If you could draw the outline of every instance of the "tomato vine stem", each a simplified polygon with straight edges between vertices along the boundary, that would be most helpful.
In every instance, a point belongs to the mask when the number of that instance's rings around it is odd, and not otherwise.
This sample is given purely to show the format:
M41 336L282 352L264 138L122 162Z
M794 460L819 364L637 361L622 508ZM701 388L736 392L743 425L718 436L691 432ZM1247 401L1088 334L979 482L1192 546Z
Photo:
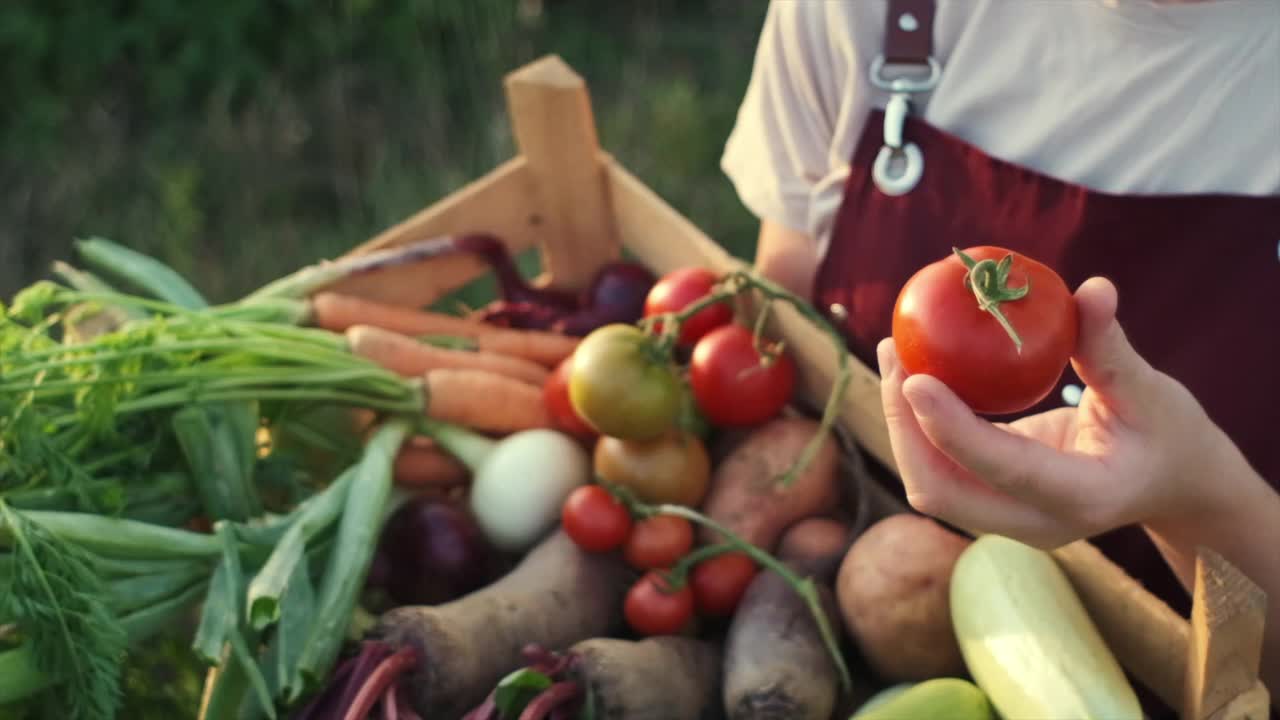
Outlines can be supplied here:
M1030 289L1030 278L1024 286L1010 289L1007 284L1012 262L1012 254L1005 255L998 263L990 258L976 261L961 250L953 247L953 252L957 255L968 270L964 279L965 286L972 291L981 309L993 315L1015 344L1017 352L1021 354L1023 342L1019 334L999 307L1001 303L1019 300L1027 295Z
M810 577L801 577L784 563L764 550L748 542L719 523L689 507L672 504L649 505L638 500L628 492L618 493L619 499L631 509L633 513L641 517L664 515L678 516L717 532L724 540L719 544L703 547L685 557L677 567L683 574L688 572L689 567L710 557L733 551L743 552L759 565L778 574L805 603L812 615L825 645L835 664L845 691L852 691L851 675L840 651L836 634L823 607L816 585ZM606 486L612 492L617 492L618 488Z
M832 430L839 412L840 403L852 379L848 350L839 332L809 303L779 285L748 270L736 270L721 277L713 291L678 312L665 313L647 319L641 323L652 334L656 325L661 328L656 344L659 352L670 358L674 350L682 324L702 310L722 302L726 302L745 292L756 291L769 303L779 301L789 304L805 319L830 338L837 351L837 371L822 413L818 430L796 460L777 480L785 487L789 487L805 470L818 454L824 439ZM764 317L757 317L757 336L764 322ZM775 352L782 352L779 346Z

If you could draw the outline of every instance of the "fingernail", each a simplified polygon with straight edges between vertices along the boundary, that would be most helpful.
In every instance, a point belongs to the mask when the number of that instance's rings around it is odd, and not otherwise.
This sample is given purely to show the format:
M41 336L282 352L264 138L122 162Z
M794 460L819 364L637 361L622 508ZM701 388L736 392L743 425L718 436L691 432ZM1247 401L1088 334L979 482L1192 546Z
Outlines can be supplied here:
M929 391L923 388L917 383L908 383L903 385L903 393L916 415L922 415L927 416L933 414L936 404L936 399Z
M886 338L879 343L877 347L877 356L879 368L881 376L887 376L897 368L896 354L893 347L893 342L891 338Z

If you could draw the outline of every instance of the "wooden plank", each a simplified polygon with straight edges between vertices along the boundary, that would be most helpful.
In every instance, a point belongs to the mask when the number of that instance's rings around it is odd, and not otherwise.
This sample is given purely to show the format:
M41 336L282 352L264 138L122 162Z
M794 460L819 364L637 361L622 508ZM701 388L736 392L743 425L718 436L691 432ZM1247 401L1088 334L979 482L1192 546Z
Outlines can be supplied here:
M703 265L720 274L747 268L746 264L732 256L619 164L609 159L609 187L619 235L625 248L657 273L664 273L688 265ZM801 392L806 401L817 409L824 405L838 366L838 354L830 338L789 307L778 307L773 321L775 330L786 339L796 359ZM850 355L852 378L841 408L840 421L866 451L890 469L896 468L881 405L878 374Z
M1208 720L1267 720L1270 716L1270 695L1262 682L1258 681L1251 689L1231 700L1228 704L1209 716Z
M584 80L557 56L551 54L506 76L505 83L509 114L520 153L525 158L533 178L545 230L542 236L543 263L547 281L557 286L573 289L583 289L602 265L621 256L605 186L606 180L589 95Z
M489 173L355 248L350 254L362 254L449 233L488 232L500 237L514 253L532 247L539 237L541 220L533 192L533 179L524 158L516 158L501 165ZM425 306L482 274L486 267L470 257L454 256L388 270L339 282L329 289L387 303L416 307Z
M1052 554L1071 582L1079 597L1119 662L1142 683L1172 708L1181 707L1190 631L1187 621L1107 558L1091 543L1080 541L1054 550Z
M1239 696L1251 691L1258 682L1267 600L1265 592L1217 553L1207 548L1198 548L1197 553L1189 650L1182 717L1186 720L1201 720L1216 714Z

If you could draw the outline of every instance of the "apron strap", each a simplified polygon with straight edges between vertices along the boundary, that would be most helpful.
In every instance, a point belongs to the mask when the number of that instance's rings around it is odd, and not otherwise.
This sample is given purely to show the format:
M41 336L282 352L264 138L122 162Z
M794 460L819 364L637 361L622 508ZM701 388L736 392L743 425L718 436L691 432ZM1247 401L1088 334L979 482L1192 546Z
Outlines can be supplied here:
M932 54L933 26L935 11L935 0L890 0L887 13L883 51L886 61L891 64L928 65Z
M932 54L935 0L889 0L883 52L874 59L869 70L870 81L877 87L890 93L884 115L884 144L876 158L872 170L873 180L880 191L890 196L909 193L920 180L925 165L921 149L914 143L904 142L903 131L913 95L927 94L936 86L941 75L941 66ZM914 66L911 72L890 77L885 73L887 65ZM920 68L927 68L927 73L921 75Z

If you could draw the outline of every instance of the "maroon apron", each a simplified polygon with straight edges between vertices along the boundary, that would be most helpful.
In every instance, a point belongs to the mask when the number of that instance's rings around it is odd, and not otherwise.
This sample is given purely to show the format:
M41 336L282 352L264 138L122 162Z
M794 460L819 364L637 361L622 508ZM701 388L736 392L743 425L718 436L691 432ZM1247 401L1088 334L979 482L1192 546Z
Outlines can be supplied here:
M886 110L872 112L855 152L832 238L815 280L814 302L845 334L852 352L871 367L876 367L875 346L891 333L891 314L898 292L916 269L949 255L953 246L997 245L1017 251L1055 268L1072 289L1091 276L1108 276L1119 290L1118 318L1137 351L1155 367L1184 383L1272 486L1280 482L1280 236L1280 197L1209 195L1124 196L1101 193L988 156L972 145L912 117L897 122L902 138L885 125ZM1130 526L1093 539L1105 553L1186 617L1190 599L1145 533ZM930 62L932 0L891 1L885 56L889 62ZM917 183L898 195L873 181L873 167L885 144L914 144L925 162ZM1028 414L1064 405L1062 388L1084 386L1069 367L1056 390ZM891 100L887 113L903 113Z

